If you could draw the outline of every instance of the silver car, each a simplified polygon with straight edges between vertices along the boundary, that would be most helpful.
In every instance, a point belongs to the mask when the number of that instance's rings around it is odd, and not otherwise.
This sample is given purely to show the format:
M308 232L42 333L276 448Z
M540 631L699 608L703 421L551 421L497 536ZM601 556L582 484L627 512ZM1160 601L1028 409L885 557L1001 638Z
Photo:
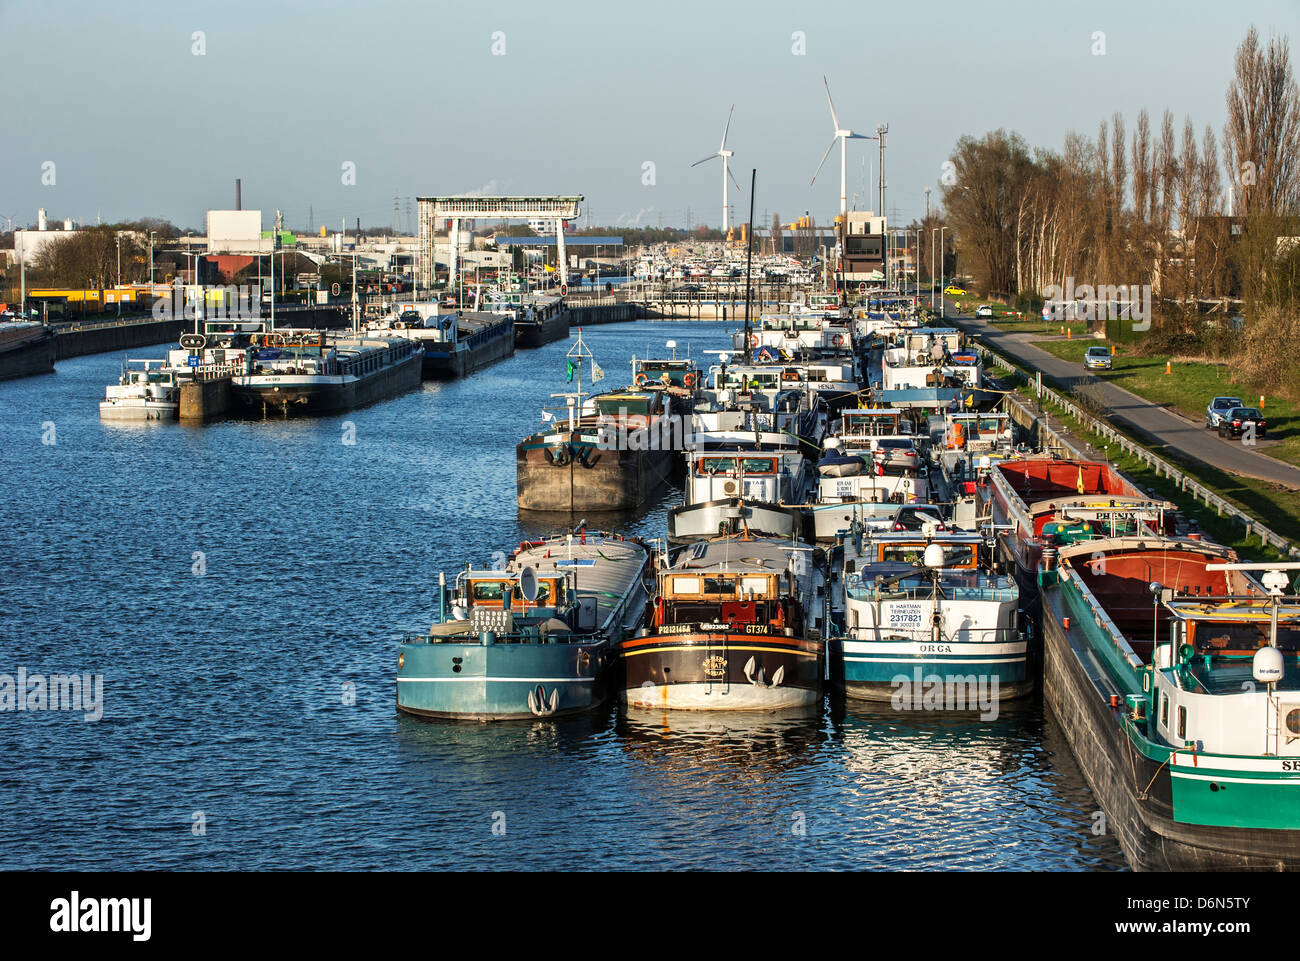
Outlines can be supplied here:
M1243 406L1242 398L1227 396L1217 396L1212 399L1205 411L1205 428L1217 430L1221 423L1224 415L1234 408Z

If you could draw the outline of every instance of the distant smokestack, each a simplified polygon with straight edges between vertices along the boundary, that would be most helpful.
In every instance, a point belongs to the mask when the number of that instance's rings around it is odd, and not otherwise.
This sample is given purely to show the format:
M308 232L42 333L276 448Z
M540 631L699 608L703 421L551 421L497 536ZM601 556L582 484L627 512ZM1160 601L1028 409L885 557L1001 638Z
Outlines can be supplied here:
M235 210L242 210L241 185L241 180L237 178L235 182Z
M45 208L39 208L38 213L38 230L43 231L47 230L47 220Z

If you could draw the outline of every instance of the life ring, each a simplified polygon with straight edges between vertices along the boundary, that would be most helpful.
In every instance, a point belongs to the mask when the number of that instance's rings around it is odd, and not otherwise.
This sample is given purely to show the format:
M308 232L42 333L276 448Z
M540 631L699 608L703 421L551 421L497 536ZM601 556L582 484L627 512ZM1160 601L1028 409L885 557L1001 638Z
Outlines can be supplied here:
M751 347L757 347L759 344L759 338L757 334L751 334L749 341Z
M644 372L636 374L635 383L638 386L643 386L648 382L648 377Z
M693 388L696 382L695 374L687 372L684 377L683 382L684 386L688 388Z
M835 334L832 339L833 346L841 346L843 343L843 336L839 334Z

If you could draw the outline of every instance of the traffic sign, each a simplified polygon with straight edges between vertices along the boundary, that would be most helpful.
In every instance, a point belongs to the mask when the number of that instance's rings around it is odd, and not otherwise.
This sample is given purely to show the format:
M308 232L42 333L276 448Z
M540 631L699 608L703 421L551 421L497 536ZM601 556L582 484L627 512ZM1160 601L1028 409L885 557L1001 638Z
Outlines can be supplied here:
M199 367L201 359L198 355L192 354L187 357L187 365L190 367Z
M560 288L561 294L562 296L567 295L567 284L562 284Z
M185 333L180 336L179 343L181 347L190 350L200 350L206 345L206 339L204 335L195 333Z

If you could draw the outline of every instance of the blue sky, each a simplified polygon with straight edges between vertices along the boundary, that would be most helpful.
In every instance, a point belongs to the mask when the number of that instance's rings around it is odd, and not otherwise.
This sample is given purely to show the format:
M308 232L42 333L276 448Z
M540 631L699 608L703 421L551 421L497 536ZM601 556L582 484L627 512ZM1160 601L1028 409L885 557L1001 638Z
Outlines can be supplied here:
M650 3L286 2L35 2L0 0L0 47L7 63L0 119L0 216L34 222L37 208L85 222L159 216L202 229L205 209L233 206L233 180L242 177L244 207L284 210L290 226L354 224L383 225L393 221L393 199L434 193L581 193L597 223L679 224L721 221L720 165L689 165L715 150L732 103L732 171L746 189L730 193L737 221L747 217L749 170L758 167L756 220L776 210L787 220L807 210L824 222L838 211L838 149L810 188L809 182L833 131L821 79L827 75L841 121L862 133L888 122L887 205L903 223L923 213L925 185L937 199L941 167L958 137L1006 126L1036 145L1058 147L1070 129L1094 135L1099 121L1119 109L1132 125L1138 110L1173 111L1180 134L1184 113L1220 132L1234 49L1252 23L1264 34L1298 35L1300 1L1235 2L980 2ZM863 210L876 205L862 197L863 157L875 168L875 141L849 145L848 192ZM345 161L356 164L356 185L341 183ZM42 185L44 162L54 160L55 185ZM1096 30L1105 32L1105 56L1092 54ZM203 31L204 54L194 55L194 31ZM805 54L793 54L795 31L803 33ZM642 183L646 162L654 163L654 185ZM504 34L504 55L493 55L495 33Z

